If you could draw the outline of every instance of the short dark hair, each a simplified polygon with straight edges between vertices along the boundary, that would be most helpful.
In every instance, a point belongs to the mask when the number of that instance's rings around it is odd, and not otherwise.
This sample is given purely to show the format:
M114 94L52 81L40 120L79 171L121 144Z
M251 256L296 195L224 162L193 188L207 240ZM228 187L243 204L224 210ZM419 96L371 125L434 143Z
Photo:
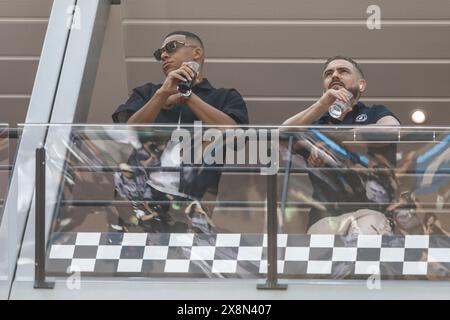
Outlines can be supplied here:
M202 49L204 49L204 46L202 41L199 36L191 32L187 31L175 31L166 35L164 39L168 38L169 36L176 35L183 35L187 37L185 38L189 38L193 39L199 43Z
M360 74L362 78L364 78L364 74L361 67L359 65L356 61L351 58L346 56L337 55L327 59L327 60L324 67L324 71L326 68L332 61L337 60L344 60L349 62L357 69Z

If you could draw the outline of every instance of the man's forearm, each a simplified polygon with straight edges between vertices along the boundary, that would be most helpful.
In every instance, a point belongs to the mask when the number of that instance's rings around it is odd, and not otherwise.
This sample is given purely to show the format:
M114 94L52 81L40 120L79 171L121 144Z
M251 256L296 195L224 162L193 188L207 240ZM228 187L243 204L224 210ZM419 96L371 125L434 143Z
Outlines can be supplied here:
M192 94L190 98L186 99L185 103L204 124L230 125L235 125L237 124L235 120L223 112L217 109L205 102L196 95Z
M306 109L290 118L286 120L283 124L284 125L296 126L297 125L307 125L312 123L318 119L323 113L322 108L323 110L323 107L319 101L318 101Z
M163 93L158 90L146 104L139 110L132 115L127 121L128 124L136 124L153 123L157 117L161 109L165 104L170 94Z

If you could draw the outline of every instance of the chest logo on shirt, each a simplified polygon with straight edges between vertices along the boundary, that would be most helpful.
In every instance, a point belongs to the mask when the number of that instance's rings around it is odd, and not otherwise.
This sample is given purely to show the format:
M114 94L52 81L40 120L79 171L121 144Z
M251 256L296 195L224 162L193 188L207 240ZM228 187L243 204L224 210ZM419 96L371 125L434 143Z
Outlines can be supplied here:
M361 114L354 120L357 122L365 122L367 120L368 116L365 114Z

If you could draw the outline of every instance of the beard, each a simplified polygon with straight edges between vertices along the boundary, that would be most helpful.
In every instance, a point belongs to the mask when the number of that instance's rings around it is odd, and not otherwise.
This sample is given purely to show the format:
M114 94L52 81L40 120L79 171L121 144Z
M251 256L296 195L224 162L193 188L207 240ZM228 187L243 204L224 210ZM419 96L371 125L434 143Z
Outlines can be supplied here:
M354 99L358 100L359 99L361 95L361 91L359 89L359 85L355 85L351 87L349 87L343 83L341 82L340 81L340 86L344 88L348 91L353 95ZM333 85L334 86L330 86L327 88L332 88L335 86Z
M349 91L353 96L355 100L358 100L360 96L361 93L359 89L359 86L354 86L352 87L348 87L350 88L345 87L345 89Z

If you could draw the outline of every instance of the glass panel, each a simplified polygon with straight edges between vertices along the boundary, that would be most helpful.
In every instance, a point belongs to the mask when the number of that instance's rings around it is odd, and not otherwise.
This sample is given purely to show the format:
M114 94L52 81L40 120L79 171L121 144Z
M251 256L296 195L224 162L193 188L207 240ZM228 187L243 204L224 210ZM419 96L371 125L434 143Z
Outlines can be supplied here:
M448 252L450 247L448 209L450 192L449 183L449 130L426 129L365 127L353 129L353 140L346 137L347 129L307 129L303 128L293 129L281 135L283 160L292 159L286 209L283 213L283 233L287 233L287 244L281 276L289 277L366 279L373 276L389 279L448 279L450 275ZM292 153L286 152L289 136L293 136Z
M9 187L11 170L10 169L11 161L9 152L11 137L14 138L11 133L7 124L0 124L0 299L7 299L9 290L9 283L12 278L13 262L9 255L10 248L13 244L14 238L13 239L14 234L11 232L10 227L14 226L14 217L11 215L7 215L5 208L6 200Z
M448 279L449 222L447 218L449 190L448 183L448 131L443 130L400 128L291 128L280 131L275 127L214 128L210 127L137 126L53 125L48 128L46 145L47 159L46 164L47 220L51 229L47 271L51 275L67 275L77 270L88 276L102 276L246 278L265 278L267 271L267 214L268 176L277 173L278 229L278 275L286 278L364 279L374 275L385 279Z
M266 222L266 177L261 172L270 171L271 160L267 153L267 138L261 144L258 135L266 137L268 130L260 131L253 128L212 128L160 126L134 127L130 126L49 126L46 146L47 158L46 165L47 219L52 222L47 270L49 275L66 275L78 271L85 275L159 277L263 278L267 269L266 256L265 234ZM262 156L266 152L262 165L258 158ZM245 133L249 140L245 145ZM212 140L216 145L206 144Z

